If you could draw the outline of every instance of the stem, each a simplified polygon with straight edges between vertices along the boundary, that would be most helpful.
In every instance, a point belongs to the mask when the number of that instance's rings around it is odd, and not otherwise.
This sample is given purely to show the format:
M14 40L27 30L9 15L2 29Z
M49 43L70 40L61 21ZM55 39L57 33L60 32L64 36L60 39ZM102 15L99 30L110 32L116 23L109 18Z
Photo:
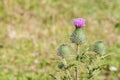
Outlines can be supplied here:
M78 80L78 67L75 67L75 76L76 80Z
M79 45L77 43L76 53L78 57L79 55Z
M93 76L93 72L91 68L90 67L92 64L92 60L90 56L89 59L89 63L87 65L88 72L89 76L88 74L88 79L91 80Z
M78 80L79 80L79 75L78 77L79 74L78 69L79 61L79 57L78 59L79 55L79 45L77 43L76 54L76 58L78 58L77 63L77 65L75 69L75 79Z
M71 76L69 70L67 70L69 69L65 70L68 76L69 80L71 80ZM67 66L67 62L65 58L63 58L63 61L66 68Z
M54 75L50 74L49 74L54 80L58 80L57 79Z

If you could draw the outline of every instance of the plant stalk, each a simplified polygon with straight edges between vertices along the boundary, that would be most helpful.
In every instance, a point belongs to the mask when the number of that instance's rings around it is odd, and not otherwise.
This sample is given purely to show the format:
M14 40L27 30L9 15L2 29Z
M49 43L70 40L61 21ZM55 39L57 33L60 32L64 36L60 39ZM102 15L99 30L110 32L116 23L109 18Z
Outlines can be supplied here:
M69 70L67 68L66 72L68 76L68 79L71 80L71 76ZM66 68L67 66L67 62L65 58L63 58L63 61Z
M77 63L77 65L75 69L75 79L78 80L79 80L79 75L78 77L79 73L78 69L79 63L79 57L78 59L79 55L79 45L77 43L76 54L76 58L78 58Z

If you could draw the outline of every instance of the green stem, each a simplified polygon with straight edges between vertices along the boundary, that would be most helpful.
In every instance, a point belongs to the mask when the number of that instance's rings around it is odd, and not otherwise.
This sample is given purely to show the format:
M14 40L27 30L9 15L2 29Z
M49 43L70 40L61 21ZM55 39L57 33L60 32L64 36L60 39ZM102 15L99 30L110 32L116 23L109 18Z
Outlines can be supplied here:
M67 70L69 69L65 70L68 76L68 79L71 80L71 76L69 70ZM66 68L67 66L67 62L65 58L63 58L63 61Z
M79 54L79 45L77 43L77 46L76 51L78 57Z
M79 80L79 75L78 77L79 73L78 69L79 63L79 45L77 43L76 54L76 58L78 58L77 61L77 65L75 69L75 79L78 80Z

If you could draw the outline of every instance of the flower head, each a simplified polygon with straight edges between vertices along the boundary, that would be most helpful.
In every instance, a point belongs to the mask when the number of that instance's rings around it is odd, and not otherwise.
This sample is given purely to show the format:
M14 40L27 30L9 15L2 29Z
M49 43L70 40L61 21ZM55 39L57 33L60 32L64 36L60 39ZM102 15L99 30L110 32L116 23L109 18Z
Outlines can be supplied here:
M74 26L77 28L81 28L85 26L85 19L81 18L78 18L74 19Z

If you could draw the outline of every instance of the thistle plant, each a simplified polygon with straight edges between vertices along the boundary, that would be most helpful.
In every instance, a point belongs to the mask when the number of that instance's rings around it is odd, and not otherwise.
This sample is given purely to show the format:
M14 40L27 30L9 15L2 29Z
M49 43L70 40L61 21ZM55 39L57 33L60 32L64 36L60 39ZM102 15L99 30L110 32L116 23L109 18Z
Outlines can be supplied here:
M85 25L86 27L86 23L85 19L81 18L77 18L75 19L74 20L74 24L75 28L73 32L70 37L71 42L76 46L76 48L74 52L74 55L71 54L73 49L72 48L71 46L67 44L63 44L59 46L57 54L61 57L61 59L58 64L58 67L60 71L55 75L50 75L54 78L52 79L59 80L96 80L95 77L102 69L102 68L105 64L102 63L103 60L104 62L104 57L106 56L105 51L106 50L105 47L104 43L101 41L97 41L92 45L90 46L87 42L86 34L84 30ZM68 59L72 59L71 60L67 60L68 56L70 58ZM88 44L85 44L86 43ZM70 56L71 55L73 56ZM60 75L57 75L58 74Z

